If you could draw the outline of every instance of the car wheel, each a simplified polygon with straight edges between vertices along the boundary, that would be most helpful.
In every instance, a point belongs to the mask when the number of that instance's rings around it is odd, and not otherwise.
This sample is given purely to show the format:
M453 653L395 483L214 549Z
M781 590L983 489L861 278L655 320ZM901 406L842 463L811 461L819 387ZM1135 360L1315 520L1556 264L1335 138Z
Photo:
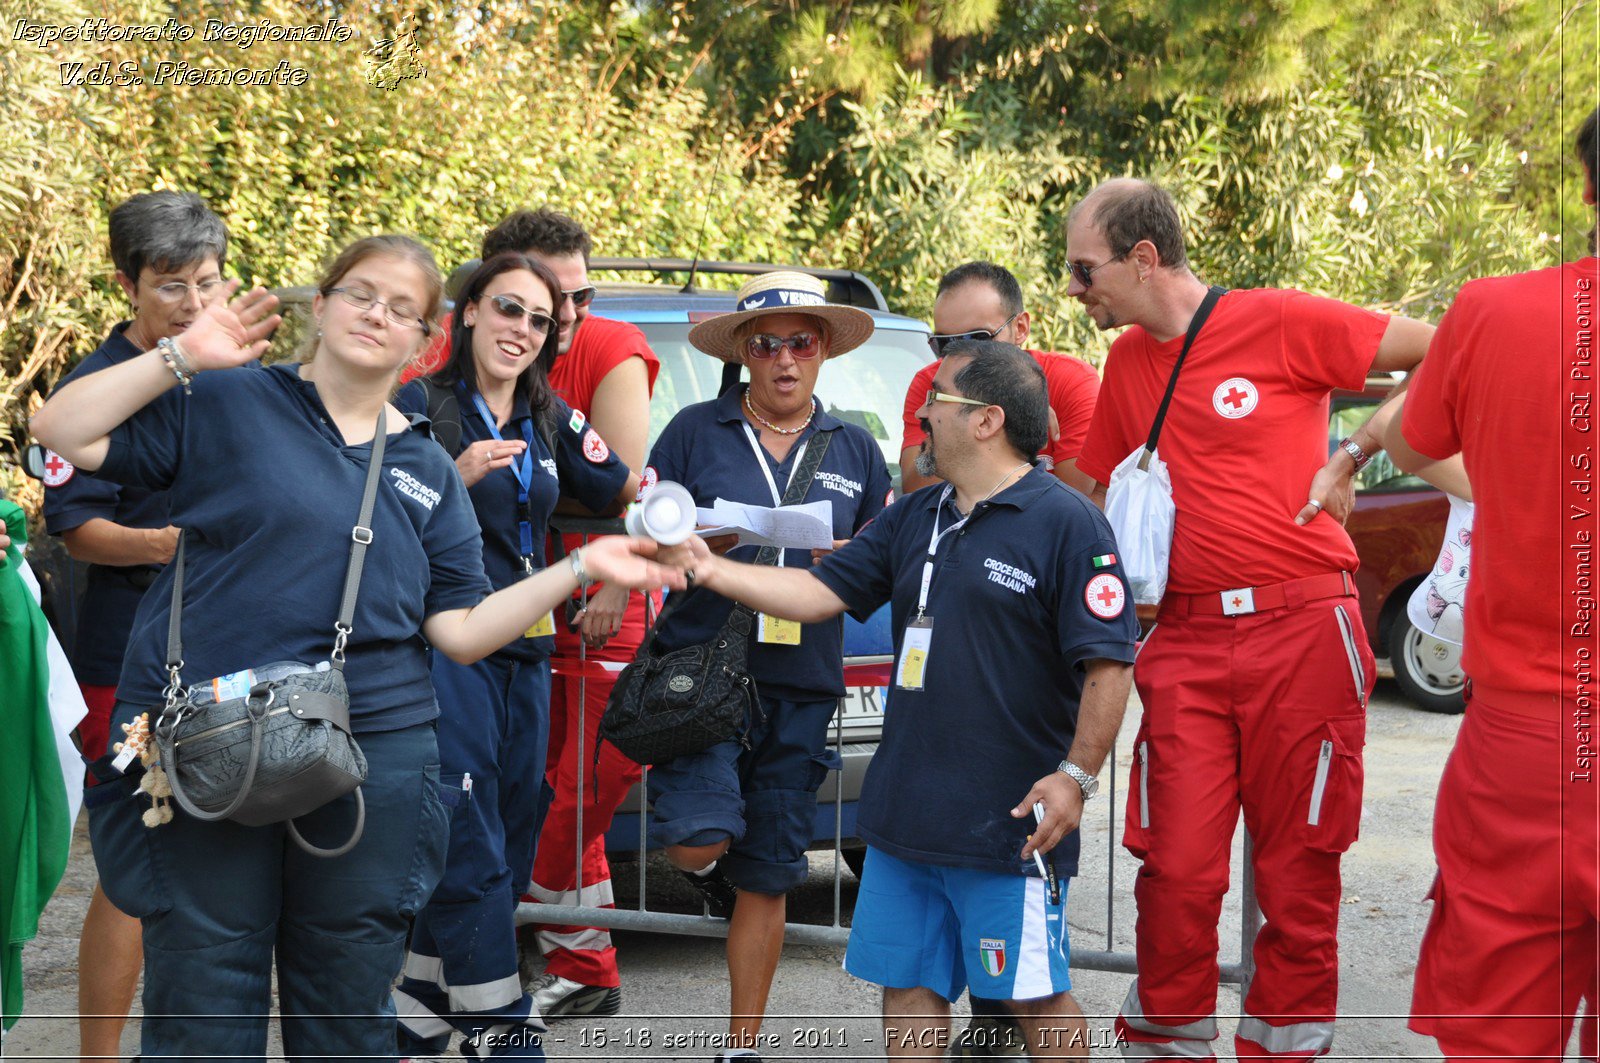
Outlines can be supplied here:
M862 877L866 852L865 847L848 847L841 850L841 854L845 864L859 881Z
M1433 637L1416 628L1402 612L1391 624L1388 642L1389 655L1396 682L1411 701L1426 711L1445 714L1460 714L1465 708L1465 677L1461 667L1461 648Z

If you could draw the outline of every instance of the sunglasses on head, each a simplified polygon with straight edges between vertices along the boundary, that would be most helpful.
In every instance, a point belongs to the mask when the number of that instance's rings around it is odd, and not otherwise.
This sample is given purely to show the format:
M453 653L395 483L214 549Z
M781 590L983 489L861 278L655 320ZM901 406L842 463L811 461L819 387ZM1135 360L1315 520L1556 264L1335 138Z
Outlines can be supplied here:
M500 316L511 321L526 317L531 331L546 334L556 326L555 320L543 311L531 310L523 306L512 297L503 294L489 297L488 301Z
M1068 268L1071 276L1086 288L1092 287L1094 273L1108 265L1122 260L1132 251L1131 247L1094 267L1089 267L1079 262L1068 262Z
M807 360L817 357L820 352L820 340L817 334L807 331L794 334L786 338L764 333L751 336L745 343L746 354L753 359L764 360L776 357L782 349L787 348L795 359Z
M995 329L981 329L967 332L951 334L934 334L929 337L930 346L936 356L942 357L945 349L949 344L959 341L985 341L992 340L1011 326L1019 315L1015 314Z
M580 308L588 306L597 295L597 288L591 285L572 290L562 290L562 294L571 300L574 306Z

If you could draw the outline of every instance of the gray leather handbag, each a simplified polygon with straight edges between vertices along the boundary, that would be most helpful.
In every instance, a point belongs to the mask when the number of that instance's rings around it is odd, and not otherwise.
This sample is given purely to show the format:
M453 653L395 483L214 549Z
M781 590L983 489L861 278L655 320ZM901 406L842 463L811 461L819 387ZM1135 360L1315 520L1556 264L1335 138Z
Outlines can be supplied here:
M169 777L174 798L189 815L204 821L232 820L251 827L285 821L289 835L306 852L323 857L343 856L357 844L364 830L365 809L360 787L367 775L367 761L349 730L349 698L342 670L367 546L372 542L371 520L386 441L384 414L380 411L356 525L330 659L313 667L299 662L278 662L224 678L243 685L243 694L222 686L223 679L199 689L182 686L181 612L184 575L184 543L181 537L175 560L167 662L169 678L164 705L153 729L162 766ZM324 849L305 841L292 820L353 791L356 797L356 823L348 840L336 848Z

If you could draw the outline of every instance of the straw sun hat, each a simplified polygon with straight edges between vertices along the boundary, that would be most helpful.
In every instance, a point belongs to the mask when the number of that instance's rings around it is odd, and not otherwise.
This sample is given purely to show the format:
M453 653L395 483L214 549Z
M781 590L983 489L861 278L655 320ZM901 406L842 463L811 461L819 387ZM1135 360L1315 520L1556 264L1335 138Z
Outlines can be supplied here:
M697 324L689 332L688 339L697 349L727 362L740 362L735 336L738 326L748 320L765 314L800 313L821 319L827 325L829 358L843 354L861 345L874 331L874 322L869 314L858 308L827 303L823 284L818 278L793 271L777 271L755 276L738 290L736 310Z

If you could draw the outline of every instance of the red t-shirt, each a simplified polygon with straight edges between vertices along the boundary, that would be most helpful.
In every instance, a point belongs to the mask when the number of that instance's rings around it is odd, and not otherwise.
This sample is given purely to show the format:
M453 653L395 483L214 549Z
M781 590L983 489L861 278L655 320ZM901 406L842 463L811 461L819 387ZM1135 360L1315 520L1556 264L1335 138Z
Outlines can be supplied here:
M1056 413L1060 435L1041 452L1054 465L1078 457L1093 414L1100 387L1100 378L1095 368L1086 361L1070 355L1029 350L1045 374L1049 405ZM917 414L924 402L940 363L936 360L922 367L914 377L906 395L903 413L903 433L902 450L921 445L925 438Z
M659 358L650 348L642 331L634 324L597 317L591 314L582 321L569 351L557 358L549 377L553 390L575 410L588 416L596 389L608 373L631 357L644 359L647 371L647 389L651 394L660 368ZM625 613L621 631L607 646L608 656L639 647L645 628L643 595L632 595ZM576 658L580 637L569 631L566 624L558 622L556 640L557 655ZM564 549L569 553L583 544L583 536L565 536ZM589 590L592 596L598 584Z
M1355 548L1340 523L1321 515L1302 527L1293 522L1307 500L1310 482L1329 456L1329 393L1334 388L1361 389L1389 320L1385 315L1292 290L1258 289L1231 292L1221 298L1186 359L1157 449L1171 475L1176 512L1168 588L1190 594L1273 584L1326 572L1358 568ZM1117 465L1146 440L1184 337L1157 344L1142 327L1133 326L1111 345L1100 397L1078 464L1078 469L1105 485Z
M1474 696L1502 709L1554 720L1581 694L1593 699L1593 681L1578 683L1596 668L1593 549L1596 536L1593 436L1593 333L1598 290L1597 259L1590 257L1562 267L1474 281L1463 287L1443 319L1404 401L1402 431L1412 448L1435 459L1462 452L1475 503L1471 573L1467 587L1463 667L1472 679Z

